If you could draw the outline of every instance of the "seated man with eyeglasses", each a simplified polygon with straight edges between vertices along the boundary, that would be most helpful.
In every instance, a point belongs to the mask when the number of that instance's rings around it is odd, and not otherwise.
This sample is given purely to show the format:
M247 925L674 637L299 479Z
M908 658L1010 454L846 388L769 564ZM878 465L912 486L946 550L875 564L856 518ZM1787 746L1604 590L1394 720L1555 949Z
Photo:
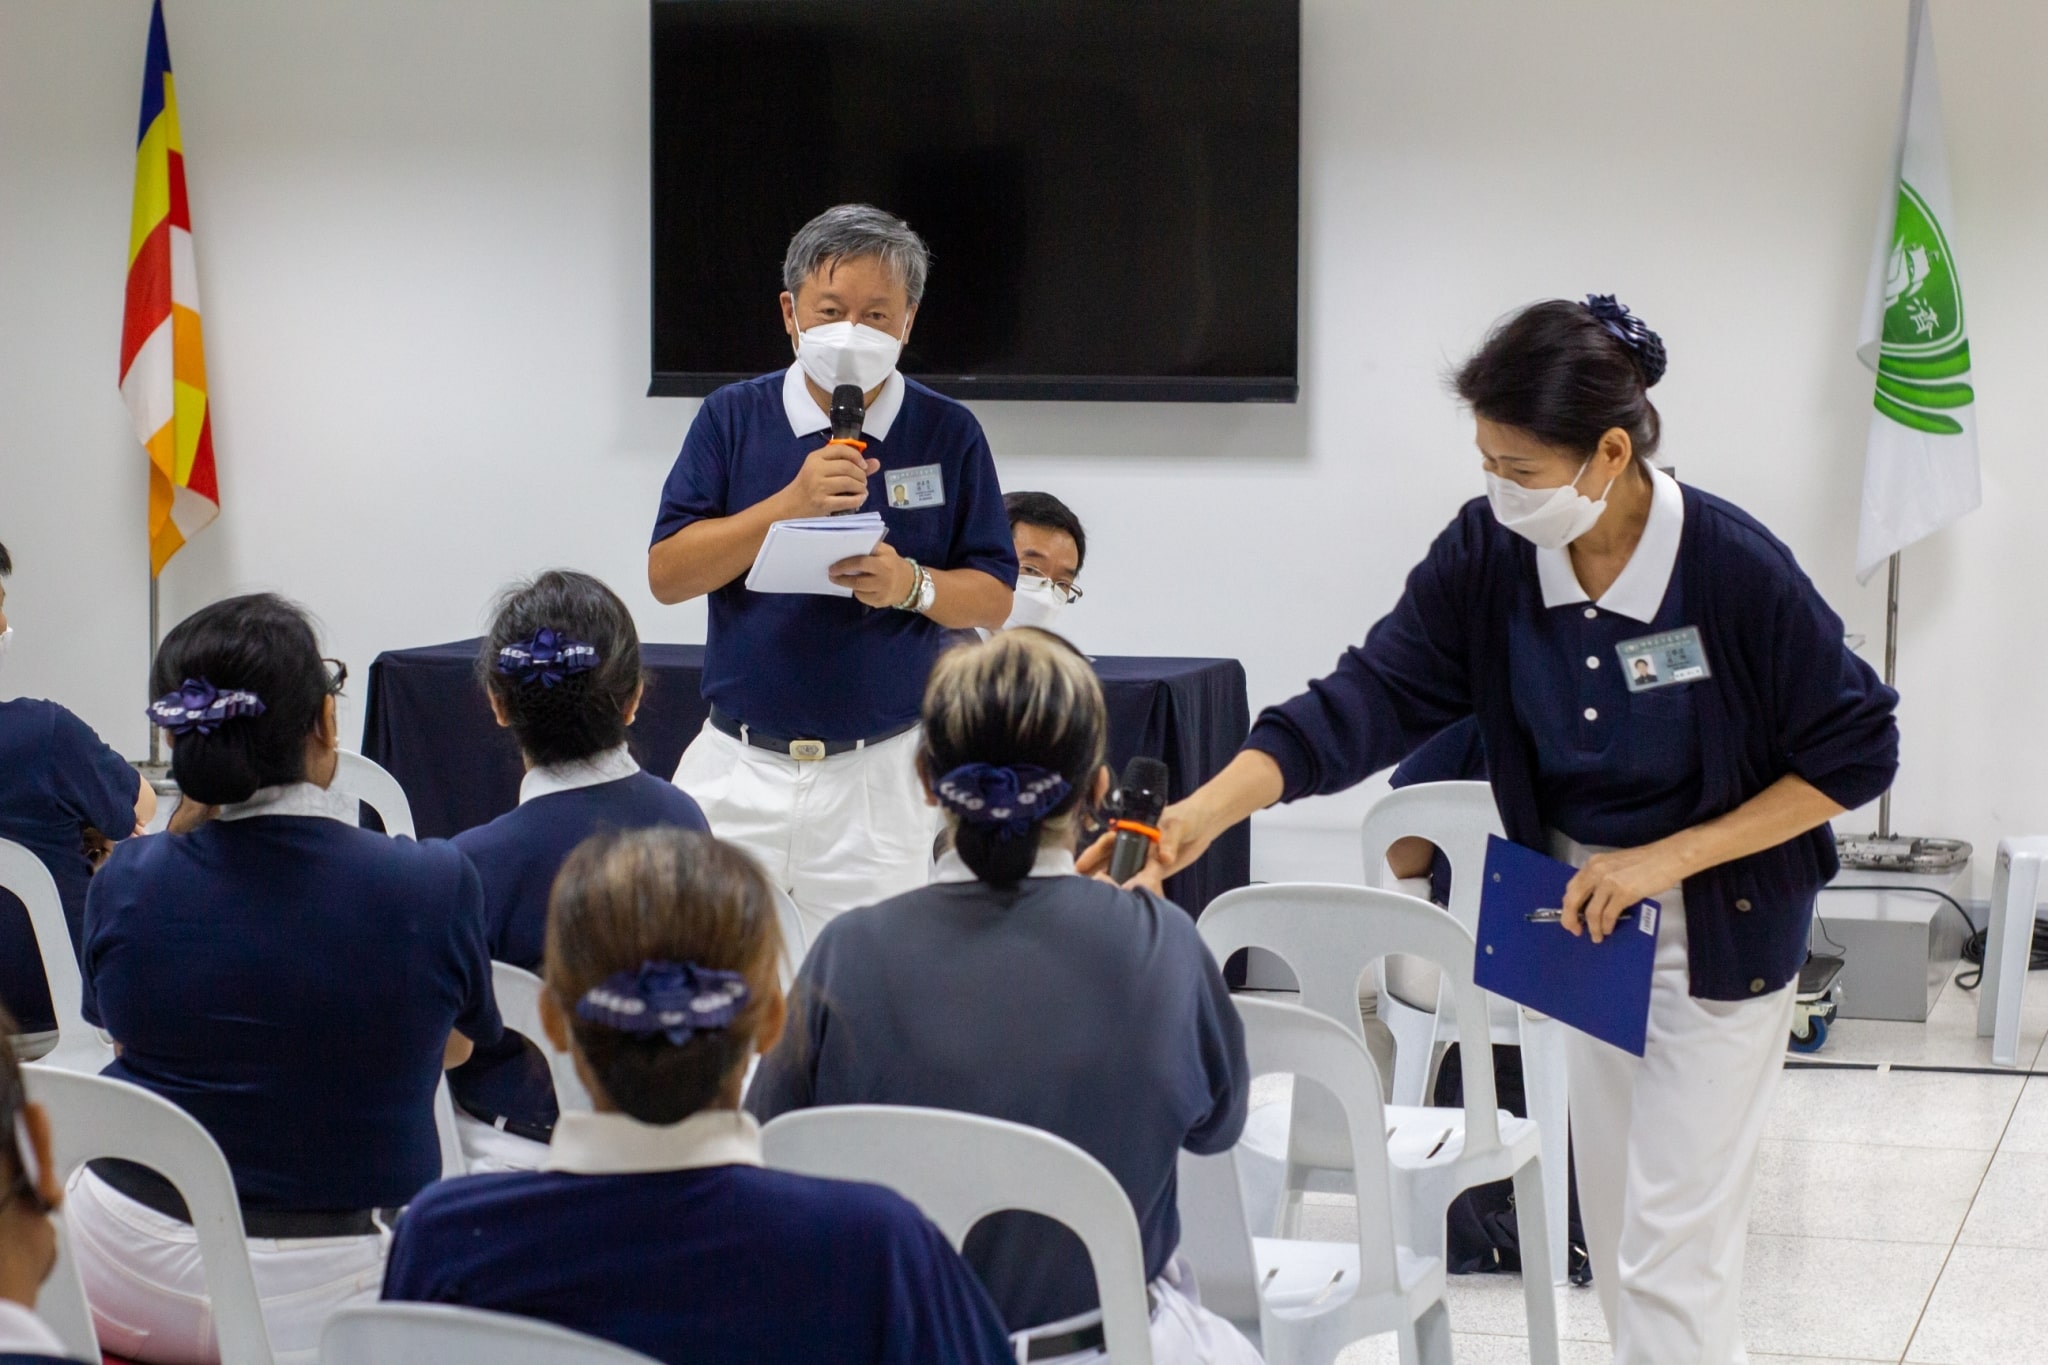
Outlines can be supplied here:
M1075 513L1056 496L1043 492L1010 492L1003 499L1019 563L1019 574L1011 613L1003 628L1028 626L1051 630L1061 612L1084 595L1074 582L1085 560L1087 542L1084 528Z

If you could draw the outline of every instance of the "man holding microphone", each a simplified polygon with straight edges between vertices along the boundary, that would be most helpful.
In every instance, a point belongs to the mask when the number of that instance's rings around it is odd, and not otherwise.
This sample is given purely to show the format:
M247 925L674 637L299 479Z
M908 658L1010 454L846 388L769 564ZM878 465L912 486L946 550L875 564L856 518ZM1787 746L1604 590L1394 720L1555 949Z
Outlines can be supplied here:
M915 318L929 268L928 248L905 222L867 205L840 205L816 217L792 238L785 257L780 311L797 360L787 370L722 388L704 400L665 486L649 557L649 588L665 604L710 597L703 691L713 710L704 730L685 753L673 779L699 802L717 837L748 849L796 902L812 935L838 913L924 884L934 824L914 769L917 717L928 672L952 629L999 627L1010 613L1018 565L989 446L968 409L899 374L895 365ZM753 593L742 582L774 521L864 510L880 511L888 536L873 554L836 563L830 576L854 596ZM866 413L860 445L828 441L833 389L848 382L863 389Z

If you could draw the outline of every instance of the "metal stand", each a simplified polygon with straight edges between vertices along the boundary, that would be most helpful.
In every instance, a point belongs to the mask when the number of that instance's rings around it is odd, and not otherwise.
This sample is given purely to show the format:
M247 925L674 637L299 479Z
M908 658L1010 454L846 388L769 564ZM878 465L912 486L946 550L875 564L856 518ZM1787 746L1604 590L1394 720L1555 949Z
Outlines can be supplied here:
M149 728L149 747L147 759L135 765L160 797L174 795L178 789L170 776L169 763L162 752L162 732L152 724ZM159 582L156 573L152 571L149 584L148 608L149 648L145 670L146 700L152 700L147 681L160 640Z
M1891 793L1889 788L1880 799L1877 832L1870 836L1838 836L1838 856L1843 867L1850 869L1918 873L1936 873L1960 867L1971 858L1971 844L1956 839L1894 836L1891 826ZM1896 551L1889 557L1883 679L1887 686L1895 685L1901 555Z

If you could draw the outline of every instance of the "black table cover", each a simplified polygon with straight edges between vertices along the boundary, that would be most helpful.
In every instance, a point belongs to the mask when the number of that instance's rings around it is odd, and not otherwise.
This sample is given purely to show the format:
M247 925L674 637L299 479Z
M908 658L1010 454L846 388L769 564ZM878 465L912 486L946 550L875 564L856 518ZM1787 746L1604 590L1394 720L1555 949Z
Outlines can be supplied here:
M496 725L476 678L477 639L381 653L370 667L362 752L394 775L406 791L420 837L445 837L487 822L516 805L523 765L509 732ZM1245 673L1235 660L1103 657L1092 660L1104 685L1109 717L1109 759L1117 771L1138 753L1159 757L1168 765L1172 794L1177 798L1213 776L1235 755L1250 727ZM648 771L668 777L709 714L700 692L703 646L647 643L642 650L649 681L630 741L635 755ZM1250 841L1248 823L1219 838L1201 862L1168 882L1167 890L1180 905L1196 915L1217 895L1249 883Z

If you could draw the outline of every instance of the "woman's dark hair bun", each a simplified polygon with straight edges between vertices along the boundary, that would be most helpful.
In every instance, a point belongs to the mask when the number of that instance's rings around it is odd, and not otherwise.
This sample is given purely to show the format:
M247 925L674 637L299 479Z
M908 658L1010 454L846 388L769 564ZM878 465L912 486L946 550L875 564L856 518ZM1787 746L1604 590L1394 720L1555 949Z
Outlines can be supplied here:
M643 681L640 644L629 608L606 584L591 575L569 570L549 570L504 589L493 604L491 624L480 651L477 670L484 686L502 707L523 753L539 766L584 760L628 741L626 714ZM543 631L595 649L595 663L570 671L558 671L544 682L535 670L505 672L498 667L501 650L528 645Z
M1584 455L1592 453L1608 430L1627 432L1635 455L1646 460L1657 450L1661 435L1661 419L1646 390L1664 375L1668 358L1661 338L1611 296L1594 295L1583 301L1556 299L1536 303L1502 320L1451 379L1456 393L1480 418L1528 433L1545 444Z
M1610 334L1623 342L1635 357L1646 388L1655 386L1667 371L1668 357L1661 337L1612 295L1587 295L1584 305Z
M317 729L333 685L311 621L300 607L276 595L265 593L233 597L211 604L179 623L164 637L152 666L151 691L158 696L179 691L186 679L202 679L221 691L246 690L262 698L262 714L238 716L203 733L196 730L173 738L170 770L181 791L200 803L216 805L247 801L258 789L303 781L305 774L305 739Z

